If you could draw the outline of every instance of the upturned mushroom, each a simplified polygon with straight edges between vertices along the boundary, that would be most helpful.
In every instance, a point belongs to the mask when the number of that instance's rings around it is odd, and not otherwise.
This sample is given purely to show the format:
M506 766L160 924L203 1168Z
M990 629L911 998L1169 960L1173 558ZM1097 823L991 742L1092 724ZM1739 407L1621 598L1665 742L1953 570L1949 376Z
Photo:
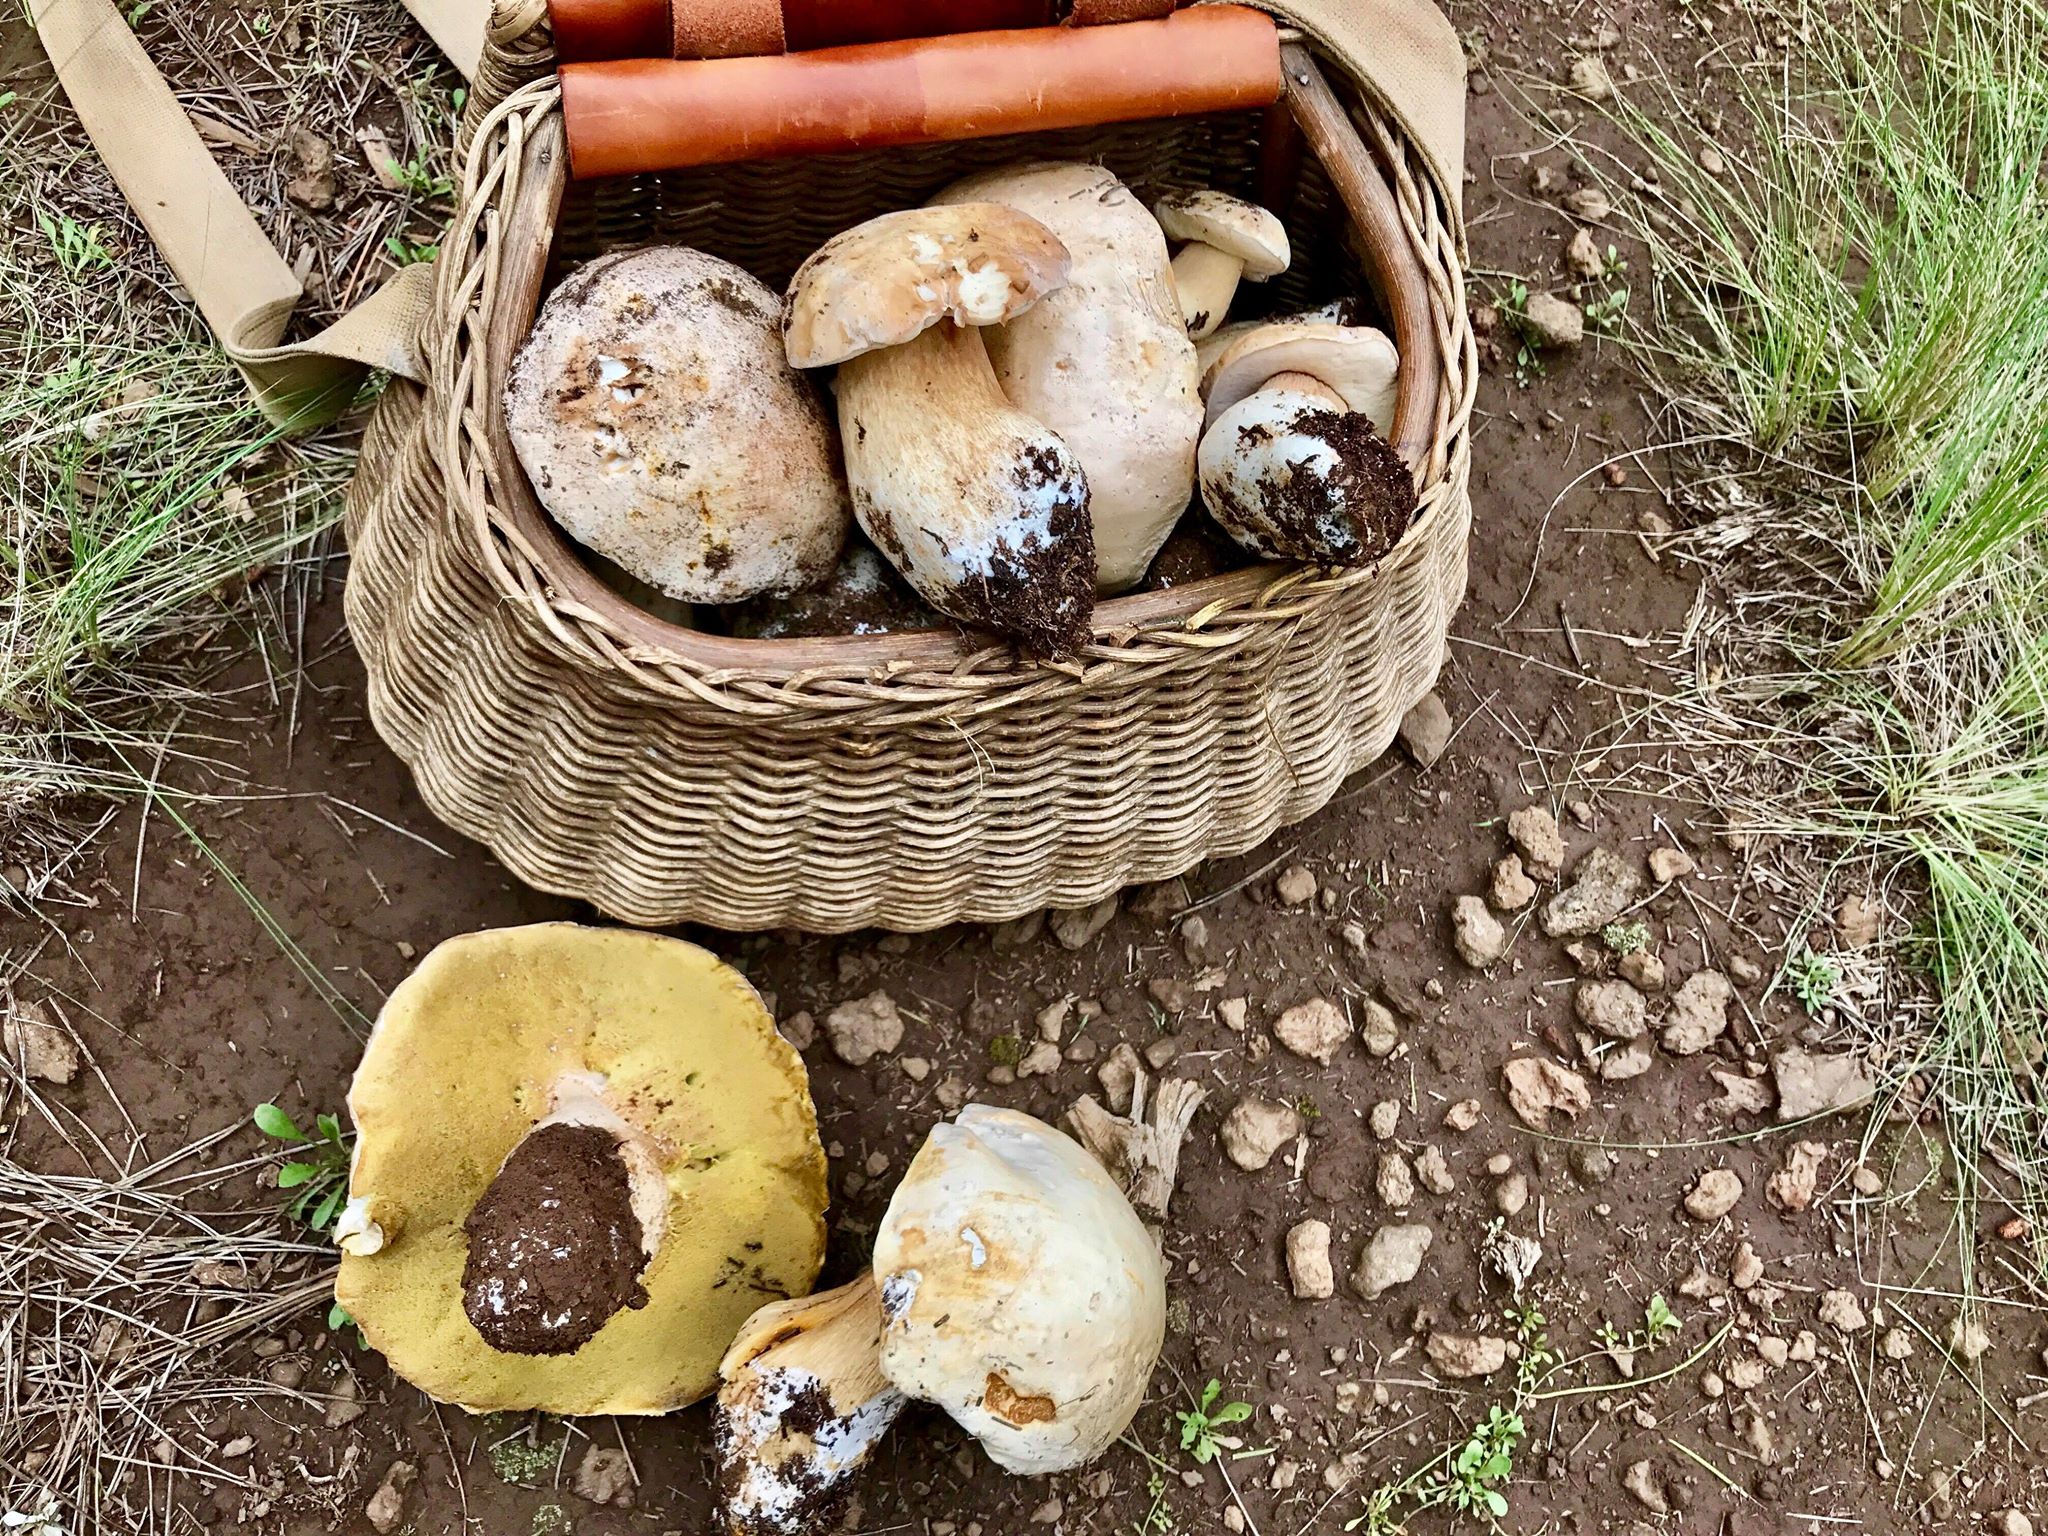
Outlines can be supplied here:
M1392 417L1398 359L1383 335L1369 328L1311 324L1259 326L1240 337L1214 362L1205 379L1207 422L1197 458L1203 501L1216 521L1242 548L1261 557L1341 566L1371 563L1389 552L1412 520L1417 499L1412 474L1382 434Z
M784 337L789 363L803 369L837 364L838 413L855 515L872 540L935 610L1011 637L1033 655L1063 656L1086 640L1093 607L1095 558L1086 473L1060 436L1005 399L979 329L1013 319L1067 282L1069 253L1053 233L1029 215L992 203L973 203L886 214L833 237L795 273L784 304Z
M697 946L652 933L549 924L470 934L440 944L390 996L368 1041L348 1098L357 1133L335 1297L398 1374L433 1397L477 1410L538 1409L561 1414L665 1413L711 1391L724 1347L764 1296L802 1295L814 1281L823 1251L826 1168L803 1066L743 977Z
M1047 226L1072 254L1070 281L1017 318L983 333L996 376L1009 403L1058 433L1087 474L1099 590L1118 591L1139 582L1191 499L1201 421L1198 363L1181 319L1163 233L1141 201L1105 167L1089 163L1040 162L975 175L946 188L933 202L944 205L987 201L1019 209Z
M1286 270L1291 260L1290 242L1279 218L1262 207L1210 189L1172 195L1155 204L1154 213L1167 238L1185 242L1172 259L1172 273L1187 334L1196 341L1208 337L1223 323L1241 279L1262 282Z
M972 1104L933 1130L906 1173L875 1235L872 1271L837 1291L765 1309L745 1325L723 1364L717 1417L722 1487L731 1528L742 1536L791 1536L827 1513L905 1400L933 1402L973 1434L993 1461L1015 1473L1047 1473L1078 1467L1102 1452L1130 1422L1143 1397L1164 1338L1164 1270L1157 1246L1123 1192L1099 1163L1066 1135L1021 1112Z
M507 433L539 501L570 536L668 597L694 603L719 603L796 590L831 573L850 525L850 510L829 418L814 384L789 366L779 345L776 296L741 268L696 249L656 247L598 258L552 292L511 366L504 396Z

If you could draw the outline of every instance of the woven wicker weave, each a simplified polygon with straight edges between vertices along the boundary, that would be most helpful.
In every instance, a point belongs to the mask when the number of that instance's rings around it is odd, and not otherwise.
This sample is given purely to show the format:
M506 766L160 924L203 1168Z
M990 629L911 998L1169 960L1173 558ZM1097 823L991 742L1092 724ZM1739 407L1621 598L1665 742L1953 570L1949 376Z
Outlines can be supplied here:
M527 323L503 302L509 272L537 265L550 235L555 263L654 238L700 244L778 284L826 236L878 211L914 204L962 172L1027 156L1099 157L1145 195L1167 186L1218 185L1248 192L1260 122L1256 113L838 157L722 167L574 187L558 211L559 105L535 0L518 0L488 42L461 205L442 247L426 389L394 382L367 432L349 509L348 619L368 670L372 716L442 820L489 845L520 878L633 923L839 931L870 924L911 930L1077 904L1247 848L1324 804L1347 774L1387 749L1402 715L1433 683L1465 580L1473 355L1454 229L1415 161L1361 102L1351 111L1386 166L1427 281L1443 367L1417 522L1378 567L1338 573L1267 566L1099 607L1095 641L1070 665L1024 664L1009 651L959 634L746 642L667 628L605 595L538 516L494 434L502 367ZM1297 258L1279 302L1320 301L1361 283L1328 182L1311 162L1291 215ZM1343 61L1324 61L1344 93Z

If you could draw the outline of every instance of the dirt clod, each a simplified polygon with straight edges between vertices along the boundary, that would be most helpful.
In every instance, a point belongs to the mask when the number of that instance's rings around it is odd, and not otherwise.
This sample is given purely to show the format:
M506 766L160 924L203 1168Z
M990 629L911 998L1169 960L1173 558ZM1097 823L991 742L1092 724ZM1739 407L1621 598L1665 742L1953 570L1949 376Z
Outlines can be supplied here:
M1868 1102L1875 1092L1875 1083L1862 1059L1848 1054L1831 1055L1810 1053L1796 1046L1787 1046L1776 1052L1771 1064L1778 1097L1777 1118L1783 1122L1854 1109Z
M1589 936L1615 920L1630 906L1641 888L1642 877L1636 867L1605 847L1594 849L1579 862L1573 873L1573 883L1553 897L1542 910L1541 924L1545 933L1558 938Z
M1807 1211L1815 1197L1820 1169L1828 1151L1824 1144L1812 1141L1799 1141L1789 1149L1781 1166L1767 1181L1766 1194L1771 1203L1788 1212Z
M1286 1261L1293 1294L1301 1299L1326 1299L1334 1295L1335 1284L1331 1253L1332 1230L1327 1222L1311 1218L1298 1223L1289 1230L1286 1237Z
M1488 899L1497 910L1504 912L1519 911L1533 901L1537 893L1537 885L1529 877L1519 855L1508 854L1495 863L1492 869Z
M1616 968L1620 977L1645 995L1662 992L1666 983L1666 968L1661 958L1650 949L1635 950L1621 957Z
M1691 855L1682 849L1668 846L1661 846L1651 851L1648 862L1652 880L1659 885L1670 884L1696 871L1696 864Z
M1719 971L1701 970L1688 977L1673 996L1660 1037L1663 1048L1674 1055L1686 1056L1698 1054L1718 1040L1728 1027L1728 1007L1734 996L1732 985Z
M824 1021L824 1029L835 1053L847 1065L861 1067L876 1056L896 1050L903 1038L903 1023L892 997L885 991L877 990L860 998L843 1003L832 1009Z
M1454 1379L1470 1379L1488 1376L1503 1368L1507 1360L1507 1340L1499 1336L1432 1332L1425 1345L1426 1355L1439 1374Z
M1424 1188L1434 1195L1443 1196L1452 1193L1456 1186L1456 1182L1443 1153L1436 1145L1430 1144L1423 1147L1414 1158L1414 1169L1417 1179Z
M1293 1054L1326 1066L1333 1060L1338 1049L1351 1035L1351 1027L1342 1009L1331 1001L1318 997L1286 1010L1272 1026L1275 1041Z
M1313 901L1318 891L1318 882L1312 871L1302 864L1292 864L1275 881L1275 895L1284 907L1298 907Z
M1049 925L1055 939L1064 948L1075 951L1082 949L1115 918L1119 905L1118 896L1112 894L1087 907L1054 910L1050 915Z
M1621 1480L1624 1488L1640 1505L1659 1516L1671 1513L1671 1505L1653 1463L1647 1460L1640 1460L1628 1465Z
M1392 1210L1403 1210L1412 1203L1415 1195L1415 1182L1413 1172L1406 1158L1399 1151L1385 1151L1379 1155L1375 1177L1375 1190L1381 1203Z
M1480 897L1467 895L1457 898L1452 911L1453 941L1459 955L1470 966L1483 969L1497 962L1505 952L1507 945L1506 930Z
M1821 1296L1817 1305L1817 1318L1823 1323L1845 1334L1855 1334L1868 1326L1868 1319L1854 1293L1845 1289L1831 1289Z
M1438 760L1449 743L1453 728L1451 717L1441 698L1433 692L1426 695L1404 715L1399 727L1399 739L1418 767L1428 768Z
M1393 1225L1379 1228L1365 1244L1351 1279L1352 1286L1364 1300L1373 1301L1389 1290L1414 1280L1434 1239L1434 1231L1429 1226L1417 1223Z
M62 1086L72 1082L83 1063L79 1049L69 1032L56 1022L43 1003L21 1002L14 1005L5 1019L4 1036L0 1036L7 1058L30 1079Z
M1254 1095L1242 1099L1229 1113L1219 1130L1219 1142L1230 1161L1248 1173L1265 1169L1278 1151L1302 1132L1301 1115L1291 1106L1278 1101Z
M1584 314L1579 306L1555 294L1547 293L1530 294L1523 312L1523 327L1534 345L1547 349L1573 349L1583 344L1585 332Z
M616 1447L592 1446L585 1451L575 1471L572 1486L577 1495L597 1505L631 1509L633 1503L634 1483L630 1461L624 1451Z
M1509 1061L1502 1069L1509 1104L1521 1120L1532 1129L1547 1130L1554 1112L1573 1119L1591 1105L1590 1088L1582 1076L1545 1058L1525 1057Z
M1575 991L1574 1008L1578 1020L1588 1028L1612 1040L1629 1041L1642 1037L1647 1032L1646 1001L1641 992L1627 981L1616 979L1601 979L1583 982Z
M1398 1024L1391 1010L1377 999L1369 998L1361 1003L1360 1039L1367 1053L1376 1059L1383 1059L1391 1055L1399 1046L1400 1034Z
M1732 1210L1743 1194L1743 1184L1738 1175L1728 1168L1717 1168L1703 1171L1685 1198L1684 1207L1687 1215L1703 1224L1717 1220Z
M1554 881L1561 876L1565 852L1561 832L1553 814L1541 805L1528 805L1517 810L1508 817L1508 832L1529 875L1540 881Z

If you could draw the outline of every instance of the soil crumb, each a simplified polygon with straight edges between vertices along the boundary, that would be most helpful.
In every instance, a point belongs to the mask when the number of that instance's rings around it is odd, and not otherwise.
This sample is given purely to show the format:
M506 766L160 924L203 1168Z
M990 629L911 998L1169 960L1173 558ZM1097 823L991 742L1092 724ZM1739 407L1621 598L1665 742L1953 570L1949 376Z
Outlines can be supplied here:
M480 1335L496 1350L529 1355L562 1355L582 1347L619 1309L644 1307L648 1298L638 1279L645 1262L641 1226L631 1207L629 1175L613 1135L600 1127L556 1124L526 1136L474 1207L463 1227L469 1245L463 1280L464 1311Z

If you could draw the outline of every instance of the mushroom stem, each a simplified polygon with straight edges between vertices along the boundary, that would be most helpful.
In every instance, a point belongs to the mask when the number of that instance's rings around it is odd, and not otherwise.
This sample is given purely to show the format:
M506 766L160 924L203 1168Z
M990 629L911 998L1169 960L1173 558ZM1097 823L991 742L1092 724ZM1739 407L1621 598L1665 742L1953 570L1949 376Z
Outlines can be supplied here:
M1199 341L1211 335L1224 321L1245 267L1244 259L1201 241L1190 241L1172 258L1172 270L1189 337Z
M1303 372L1290 371L1277 374L1267 381L1260 392L1271 390L1282 390L1320 401L1335 411L1346 411L1350 408L1337 390L1315 376Z
M771 1304L750 1316L721 1362L715 1424L722 1494L731 1531L737 1536L786 1536L819 1526L832 1513L902 1407L905 1396L883 1376L881 1362L882 1309L873 1274L869 1272L836 1290Z
M1086 640L1095 591L1095 562L1085 474L1059 437L1007 403L978 329L942 320L906 342L848 358L838 368L838 404L848 474L859 522L927 602L946 615L1006 632L1036 654L1062 655Z
M1162 1242L1169 1202L1176 1182L1179 1158L1189 1122L1206 1097L1206 1090L1186 1079L1167 1079L1158 1083L1148 1098L1145 1073L1140 1069L1135 1076L1128 1114L1118 1115L1087 1094L1070 1109L1067 1123L1078 1141L1115 1180L1156 1240Z

